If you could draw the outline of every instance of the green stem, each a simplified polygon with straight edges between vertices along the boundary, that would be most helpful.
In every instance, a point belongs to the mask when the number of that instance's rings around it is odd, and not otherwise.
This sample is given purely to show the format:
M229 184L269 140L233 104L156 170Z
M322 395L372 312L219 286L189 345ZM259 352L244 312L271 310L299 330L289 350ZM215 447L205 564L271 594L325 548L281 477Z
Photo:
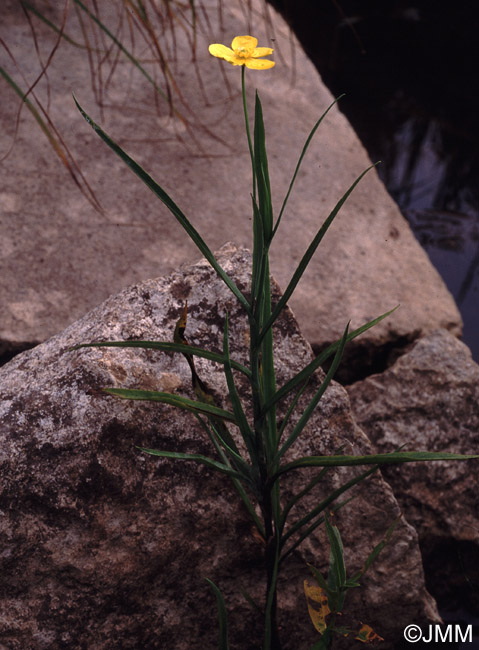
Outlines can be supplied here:
M245 83L245 67L244 64L241 68L242 96L246 130L251 161L252 165L253 183L253 199L256 200L256 177L254 159L253 148L249 124Z

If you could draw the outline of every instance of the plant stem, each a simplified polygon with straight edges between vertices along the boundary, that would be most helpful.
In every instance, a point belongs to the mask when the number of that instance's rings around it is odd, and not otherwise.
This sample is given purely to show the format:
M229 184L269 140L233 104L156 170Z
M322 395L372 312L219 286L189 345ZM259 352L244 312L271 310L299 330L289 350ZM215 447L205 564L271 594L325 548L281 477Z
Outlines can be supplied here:
M244 112L245 122L247 137L251 160L252 165L253 183L253 199L256 200L256 177L254 159L252 141L250 131L248 114L246 93L245 84L245 68L244 64L241 68L242 76L241 75L242 89L243 108Z

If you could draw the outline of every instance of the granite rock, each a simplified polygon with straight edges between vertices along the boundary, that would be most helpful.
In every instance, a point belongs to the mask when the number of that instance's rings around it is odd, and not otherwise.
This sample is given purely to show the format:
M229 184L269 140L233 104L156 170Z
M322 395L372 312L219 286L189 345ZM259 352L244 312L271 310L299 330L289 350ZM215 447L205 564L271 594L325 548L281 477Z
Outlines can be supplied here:
M251 110L256 87L263 102L274 204L277 215L310 128L333 100L314 67L280 16L259 0L247 4L234 0L223 5L211 3L197 14L196 53L187 29L166 30L162 37L171 72L183 96L173 98L188 124L171 117L166 103L158 99L149 83L125 58L107 57L98 64L61 39L45 75L35 86L36 97L44 103L88 183L103 205L104 215L98 214L80 192L52 151L33 117L23 108L15 134L20 99L7 84L0 105L0 151L8 151L15 135L15 145L7 158L1 160L0 222L2 229L0 269L0 353L45 340L127 285L173 271L198 254L167 210L92 131L73 105L72 91L89 114L163 185L214 249L229 241L251 247L251 171L241 108L239 70L208 55L208 42L230 42L235 34L254 33L265 46L274 38L276 67L266 72L248 71L247 82ZM449 293L373 169L361 182L341 211L290 302L304 335L318 349L338 338L350 318L354 328L401 303L401 309L350 347L350 361L366 365L386 347L400 346L439 326L459 336L462 320ZM283 290L317 229L349 186L371 162L344 115L335 107L320 127L305 160L272 250L272 270ZM7 0L3 9L0 34L29 82L35 81L41 70L25 15L17 1ZM127 22L114 3L102 3L101 18L126 47L139 55L140 35L132 43ZM44 23L31 16L41 53L53 51L58 36ZM79 43L84 37L76 12L68 13L65 32ZM63 5L52 3L46 11L50 22L61 25ZM6 55L0 64L21 84L15 65ZM90 21L85 28L91 42L105 38ZM156 78L158 70L146 62L147 70Z
M188 366L183 356L135 349L87 348L71 351L76 344L101 340L138 339L170 340L183 303L187 298L190 314L187 331L190 343L219 350L226 308L231 322L231 355L239 361L247 361L247 319L225 286L203 260L167 277L141 282L112 297L59 334L35 348L20 354L0 370L0 495L1 596L0 645L11 650L53 650L67 647L92 650L156 648L182 650L200 642L204 648L216 648L217 629L214 597L204 579L210 577L224 592L230 614L232 648L253 649L261 636L261 622L240 593L242 587L261 602L264 596L263 547L253 533L250 522L229 481L201 466L152 457L141 453L135 446L212 454L207 438L193 417L165 405L118 400L101 392L101 387L116 386L165 390L193 397ZM415 530L402 518L391 541L348 601L348 612L354 622L367 621L386 641L383 648L392 648L408 622L438 621L434 599L426 592ZM334 517L343 537L349 571L357 570L400 511L389 486L377 473L354 489L355 498ZM285 650L306 650L318 639L307 614L301 583L309 576L306 561L324 571L329 558L324 532L320 527L286 562L280 580L280 621ZM328 388L303 437L291 448L290 458L308 454L330 453L343 445L347 453L367 453L372 447L352 416L346 391L335 383ZM275 329L277 376L280 385L312 359L312 353L289 310L283 314ZM242 291L247 291L251 259L245 250L228 245L217 256ZM197 370L227 409L225 382L219 366L198 359ZM315 491L310 505L355 474L342 469L328 472ZM287 475L282 485L286 496L304 487L309 475L300 471ZM307 399L324 375L319 371L303 397ZM299 518L307 504L299 504L294 516ZM280 294L274 284L274 300Z
M479 446L479 366L472 360L470 350L447 331L437 330L418 341L385 372L371 376L348 387L354 417L379 452L390 452L403 444L408 449L476 454ZM392 488L407 518L415 527L418 533L430 584L435 584L435 593L444 595L446 609L452 609L463 601L461 607L479 607L479 599L474 585L479 579L479 503L477 481L478 461L472 460L465 462L440 462L383 468L383 474Z

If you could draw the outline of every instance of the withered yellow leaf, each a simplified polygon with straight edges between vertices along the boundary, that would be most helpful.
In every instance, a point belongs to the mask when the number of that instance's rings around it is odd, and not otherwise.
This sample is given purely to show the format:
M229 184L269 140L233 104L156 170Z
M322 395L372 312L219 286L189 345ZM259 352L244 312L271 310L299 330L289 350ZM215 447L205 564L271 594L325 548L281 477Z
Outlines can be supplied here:
M317 585L310 585L306 579L304 582L304 590L307 601L309 615L316 630L322 634L324 633L327 627L326 618L331 612L330 608L329 608L327 595L321 587Z
M369 625L365 624L361 624L361 627L356 637L355 638L360 641L364 643L370 643L383 641L384 639L374 632L374 631Z

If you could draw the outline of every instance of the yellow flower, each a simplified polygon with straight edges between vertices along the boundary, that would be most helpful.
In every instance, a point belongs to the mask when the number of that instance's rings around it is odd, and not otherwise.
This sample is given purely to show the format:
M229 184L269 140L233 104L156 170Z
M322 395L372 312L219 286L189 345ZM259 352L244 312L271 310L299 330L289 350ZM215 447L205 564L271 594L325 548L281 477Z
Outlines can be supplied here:
M274 61L259 58L273 54L273 49L264 47L256 47L258 42L256 38L247 35L235 37L232 42L231 49L221 44L211 44L209 47L210 54L216 57L221 58L234 65L244 65L249 68L259 70L263 70L271 68L275 65Z

